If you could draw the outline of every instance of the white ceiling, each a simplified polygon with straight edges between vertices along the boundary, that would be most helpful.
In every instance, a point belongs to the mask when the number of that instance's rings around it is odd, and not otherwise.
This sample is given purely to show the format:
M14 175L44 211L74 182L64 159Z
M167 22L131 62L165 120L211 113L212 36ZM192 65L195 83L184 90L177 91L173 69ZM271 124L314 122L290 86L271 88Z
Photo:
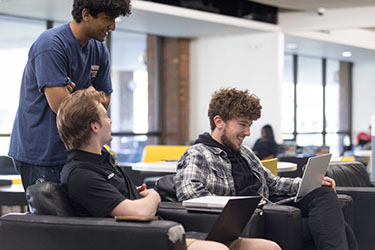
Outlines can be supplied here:
M315 56L319 56L357 62L362 61L370 61L375 62L375 0L254 0L252 1L281 8L278 17L278 24L285 33L285 48L287 52ZM353 54L351 58L342 58L342 52L349 51ZM296 48L289 48L294 46Z
M132 0L132 14L128 17L122 18L122 21L117 22L117 28L120 29L167 36L178 37L193 37L213 35L220 35L244 33L264 31L275 31L279 29L277 26L261 22L250 21L245 19L236 18L194 10L165 5L156 3L137 0ZM65 22L71 20L72 0L0 0L0 14L12 15L13 16L27 17Z
M215 36L267 31L274 32L283 31L286 35L285 44L292 43L297 43L298 48L293 50L299 53L333 57L334 53L338 59L342 50L360 50L362 53L354 52L353 60L359 60L354 57L357 54L367 55L366 60L373 58L375 47L375 0L254 0L258 2L283 8L279 15L279 24L275 25L243 19L214 14L138 0L132 0L132 15L117 22L117 29L126 30L159 35L179 37L194 37L216 35ZM71 10L72 0L0 0L0 13L13 16L28 17L64 22L71 20ZM14 36L8 27L0 27L2 39L7 36ZM317 15L317 8L326 8L324 15ZM23 36L29 32L25 30ZM293 11L284 11L288 9Z
M319 9L317 8L334 9L349 8L360 7L375 6L375 0L253 0L251 1L282 8L292 10L313 11Z

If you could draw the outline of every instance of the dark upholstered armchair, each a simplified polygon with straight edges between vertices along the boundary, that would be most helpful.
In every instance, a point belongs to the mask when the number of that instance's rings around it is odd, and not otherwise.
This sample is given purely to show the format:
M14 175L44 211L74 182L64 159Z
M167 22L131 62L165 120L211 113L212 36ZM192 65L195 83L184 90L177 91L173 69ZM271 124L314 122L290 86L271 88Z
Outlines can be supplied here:
M309 232L306 219L302 218L301 211L296 207L284 205L266 205L261 209L257 209L254 213L243 232L241 236L248 237L257 237L269 239L278 243L283 250L315 249L311 236L305 232ZM163 201L158 213L165 219L175 221L181 223L187 231L193 231L208 232L213 225L218 215L210 213L189 212L185 210L179 202L176 202L176 198L174 186L173 175L168 175L158 180L156 186ZM340 195L339 198L341 202L346 220L352 227L353 224L353 201L351 197L346 195Z
M72 250L98 250L109 249L113 250L134 249L161 249L186 250L184 231L183 227L178 223L170 221L157 220L149 222L117 222L112 218L75 217L73 212L68 203L66 197L60 185L46 182L28 187L27 196L31 213L19 214L9 214L0 218L0 241L1 249L12 250L37 249L40 250L63 250L67 249Z
M361 162L331 162L328 168L326 175L335 179L337 186L337 193L352 196L354 203L354 225L352 227L357 239L359 248L361 250L373 249L375 244L375 188L369 177L366 167Z

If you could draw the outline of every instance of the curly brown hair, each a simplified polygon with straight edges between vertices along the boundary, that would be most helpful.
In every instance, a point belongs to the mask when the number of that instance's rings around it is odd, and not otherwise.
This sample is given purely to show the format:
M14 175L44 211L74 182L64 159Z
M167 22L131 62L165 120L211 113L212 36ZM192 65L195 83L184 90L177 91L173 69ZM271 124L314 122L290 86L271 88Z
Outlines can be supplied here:
M93 122L98 122L100 125L100 119L98 109L98 104L101 103L107 110L108 106L108 103L104 92L98 91L78 90L63 100L58 109L56 123L57 121L57 126L60 137L64 144L67 150L75 150L87 144L90 138L91 124Z
M248 90L244 90L242 91L235 88L221 88L213 93L209 106L208 112L208 116L210 120L210 125L212 132L216 127L214 117L219 114L223 121L227 121L236 118L246 118L252 121L257 120L261 115L261 111L262 107L260 104L260 100L255 94L250 94Z
M71 13L75 21L79 24L82 20L82 10L87 7L89 14L96 18L99 13L103 12L111 18L115 18L121 15L124 16L129 16L131 13L131 7L130 0L105 0L107 1L99 0L74 0L73 5L73 9Z

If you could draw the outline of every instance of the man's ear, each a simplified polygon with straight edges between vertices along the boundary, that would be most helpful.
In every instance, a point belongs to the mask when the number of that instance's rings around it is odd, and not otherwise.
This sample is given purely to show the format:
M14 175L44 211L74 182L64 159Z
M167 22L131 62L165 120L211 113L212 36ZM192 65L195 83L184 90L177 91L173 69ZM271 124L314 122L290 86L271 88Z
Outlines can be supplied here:
M91 16L87 8L83 8L85 9L82 9L82 18L84 21L88 21L89 17Z
M225 124L225 123L219 115L217 115L214 117L214 121L216 128L220 129L224 128Z
M91 130L93 133L97 133L99 129L99 124L96 122L91 122L90 125Z

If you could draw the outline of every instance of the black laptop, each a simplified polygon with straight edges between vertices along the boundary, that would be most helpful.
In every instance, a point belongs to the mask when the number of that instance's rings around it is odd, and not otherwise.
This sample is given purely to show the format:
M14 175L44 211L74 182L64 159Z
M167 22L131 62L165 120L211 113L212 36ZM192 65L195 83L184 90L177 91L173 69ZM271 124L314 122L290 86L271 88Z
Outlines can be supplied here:
M256 209L261 198L260 196L249 196L245 198L230 199L225 206L222 211L215 223L211 229L208 234L195 232L186 232L186 238L193 238L205 240L210 240L220 242L225 244L234 240L238 238L241 234L252 215L255 209Z

